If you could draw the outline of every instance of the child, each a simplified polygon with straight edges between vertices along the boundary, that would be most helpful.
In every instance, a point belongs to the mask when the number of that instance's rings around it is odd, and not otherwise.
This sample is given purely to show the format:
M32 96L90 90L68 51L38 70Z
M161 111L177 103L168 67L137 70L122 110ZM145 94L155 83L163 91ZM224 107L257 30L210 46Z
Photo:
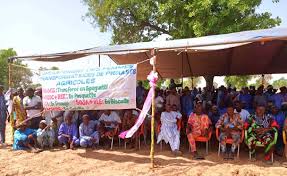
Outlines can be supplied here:
M39 125L39 129L37 131L37 141L41 149L45 148L43 147L47 147L52 148L53 147L54 139L55 139L54 137L54 133L50 126L48 126L46 121L45 120L41 120Z

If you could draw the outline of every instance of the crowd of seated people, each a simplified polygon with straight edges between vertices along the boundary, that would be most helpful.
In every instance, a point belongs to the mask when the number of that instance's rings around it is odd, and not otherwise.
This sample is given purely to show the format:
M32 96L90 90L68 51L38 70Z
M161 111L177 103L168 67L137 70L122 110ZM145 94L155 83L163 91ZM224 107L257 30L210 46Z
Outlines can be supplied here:
M238 91L236 88L227 88L223 86L216 88L194 88L191 90L187 87L181 89L182 84L176 84L171 80L171 84L167 90L160 89L156 89L155 108L156 106L156 125L160 127L157 136L157 142L164 141L169 144L172 151L175 155L181 155L180 146L184 137L188 141L193 158L202 159L203 157L198 152L195 139L199 136L206 136L218 129L220 133L218 138L221 150L225 157L233 157L236 149L240 142L242 130L246 130L245 142L250 151L252 159L255 157L255 149L257 142L261 142L265 149L265 160L269 161L272 151L279 155L287 155L287 150L284 151L284 147L282 135L287 128L287 122L286 118L287 112L287 91L286 87L281 87L280 90L274 90L272 86L268 86L265 90L262 85L257 89L254 87L245 87ZM121 131L127 130L133 126L139 114L137 110L69 111L43 111L41 93L41 89L34 90L30 88L26 90L19 88L13 95L12 99L13 105L10 122L13 127L14 149L22 149L51 148L57 145L63 146L66 149L75 149L75 147L95 147L100 144L106 147L111 138L118 135ZM147 92L139 81L136 91L138 108L142 108ZM150 115L145 120L144 124L145 136L148 136L150 132ZM133 147L137 148L137 136L125 141ZM230 148L226 145L226 138L231 138L233 142ZM32 119L26 122L25 119L32 117ZM277 142L275 144L274 141L276 135Z

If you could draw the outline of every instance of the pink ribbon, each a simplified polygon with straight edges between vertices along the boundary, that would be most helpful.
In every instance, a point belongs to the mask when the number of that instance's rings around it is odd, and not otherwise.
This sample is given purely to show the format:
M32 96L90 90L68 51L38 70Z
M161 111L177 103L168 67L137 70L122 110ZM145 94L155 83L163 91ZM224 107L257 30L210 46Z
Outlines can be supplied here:
M152 97L154 93L154 89L156 85L157 79L158 81L158 77L157 73L152 71L148 76L147 78L151 87L149 91L143 106L143 108L136 122L132 128L126 131L120 133L119 137L123 139L125 138L129 138L133 136L133 135L139 128L142 124L151 106L152 102Z

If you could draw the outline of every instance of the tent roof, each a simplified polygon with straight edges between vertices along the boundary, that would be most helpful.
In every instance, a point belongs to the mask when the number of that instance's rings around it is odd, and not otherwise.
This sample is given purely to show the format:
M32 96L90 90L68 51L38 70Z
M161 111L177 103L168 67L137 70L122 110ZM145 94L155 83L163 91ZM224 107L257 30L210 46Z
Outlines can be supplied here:
M107 55L118 64L131 64L142 63L138 65L138 79L146 79L146 75L150 72L151 68L148 62L143 62L151 57L150 52L153 49L157 49L157 70L162 78L175 78L191 76L214 75L218 76L225 75L267 74L276 73L287 73L287 28L274 28L270 29L258 30L210 36L195 38L153 42L145 42L121 45L108 46L104 47L98 47L70 52L41 55L21 56L15 57L26 60L55 62L72 60L94 54Z

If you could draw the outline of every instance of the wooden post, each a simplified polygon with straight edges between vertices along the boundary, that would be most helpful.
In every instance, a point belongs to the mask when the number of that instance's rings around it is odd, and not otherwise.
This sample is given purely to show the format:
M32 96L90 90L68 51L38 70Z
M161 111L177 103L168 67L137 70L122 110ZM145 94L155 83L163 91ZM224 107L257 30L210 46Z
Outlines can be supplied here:
M155 135L154 136L155 132L155 124L154 126L155 122L155 87L151 87L153 92L152 97L152 110L151 127L151 145L150 154L151 164L151 168L154 168L154 153ZM154 56L153 65L152 64L153 68L153 72L156 72L156 51L155 49L151 51L151 55Z
M265 75L263 73L262 76L261 84L264 86L265 79L264 78Z
M10 89L12 86L12 64L11 66L12 59L9 58L8 61L8 85Z

